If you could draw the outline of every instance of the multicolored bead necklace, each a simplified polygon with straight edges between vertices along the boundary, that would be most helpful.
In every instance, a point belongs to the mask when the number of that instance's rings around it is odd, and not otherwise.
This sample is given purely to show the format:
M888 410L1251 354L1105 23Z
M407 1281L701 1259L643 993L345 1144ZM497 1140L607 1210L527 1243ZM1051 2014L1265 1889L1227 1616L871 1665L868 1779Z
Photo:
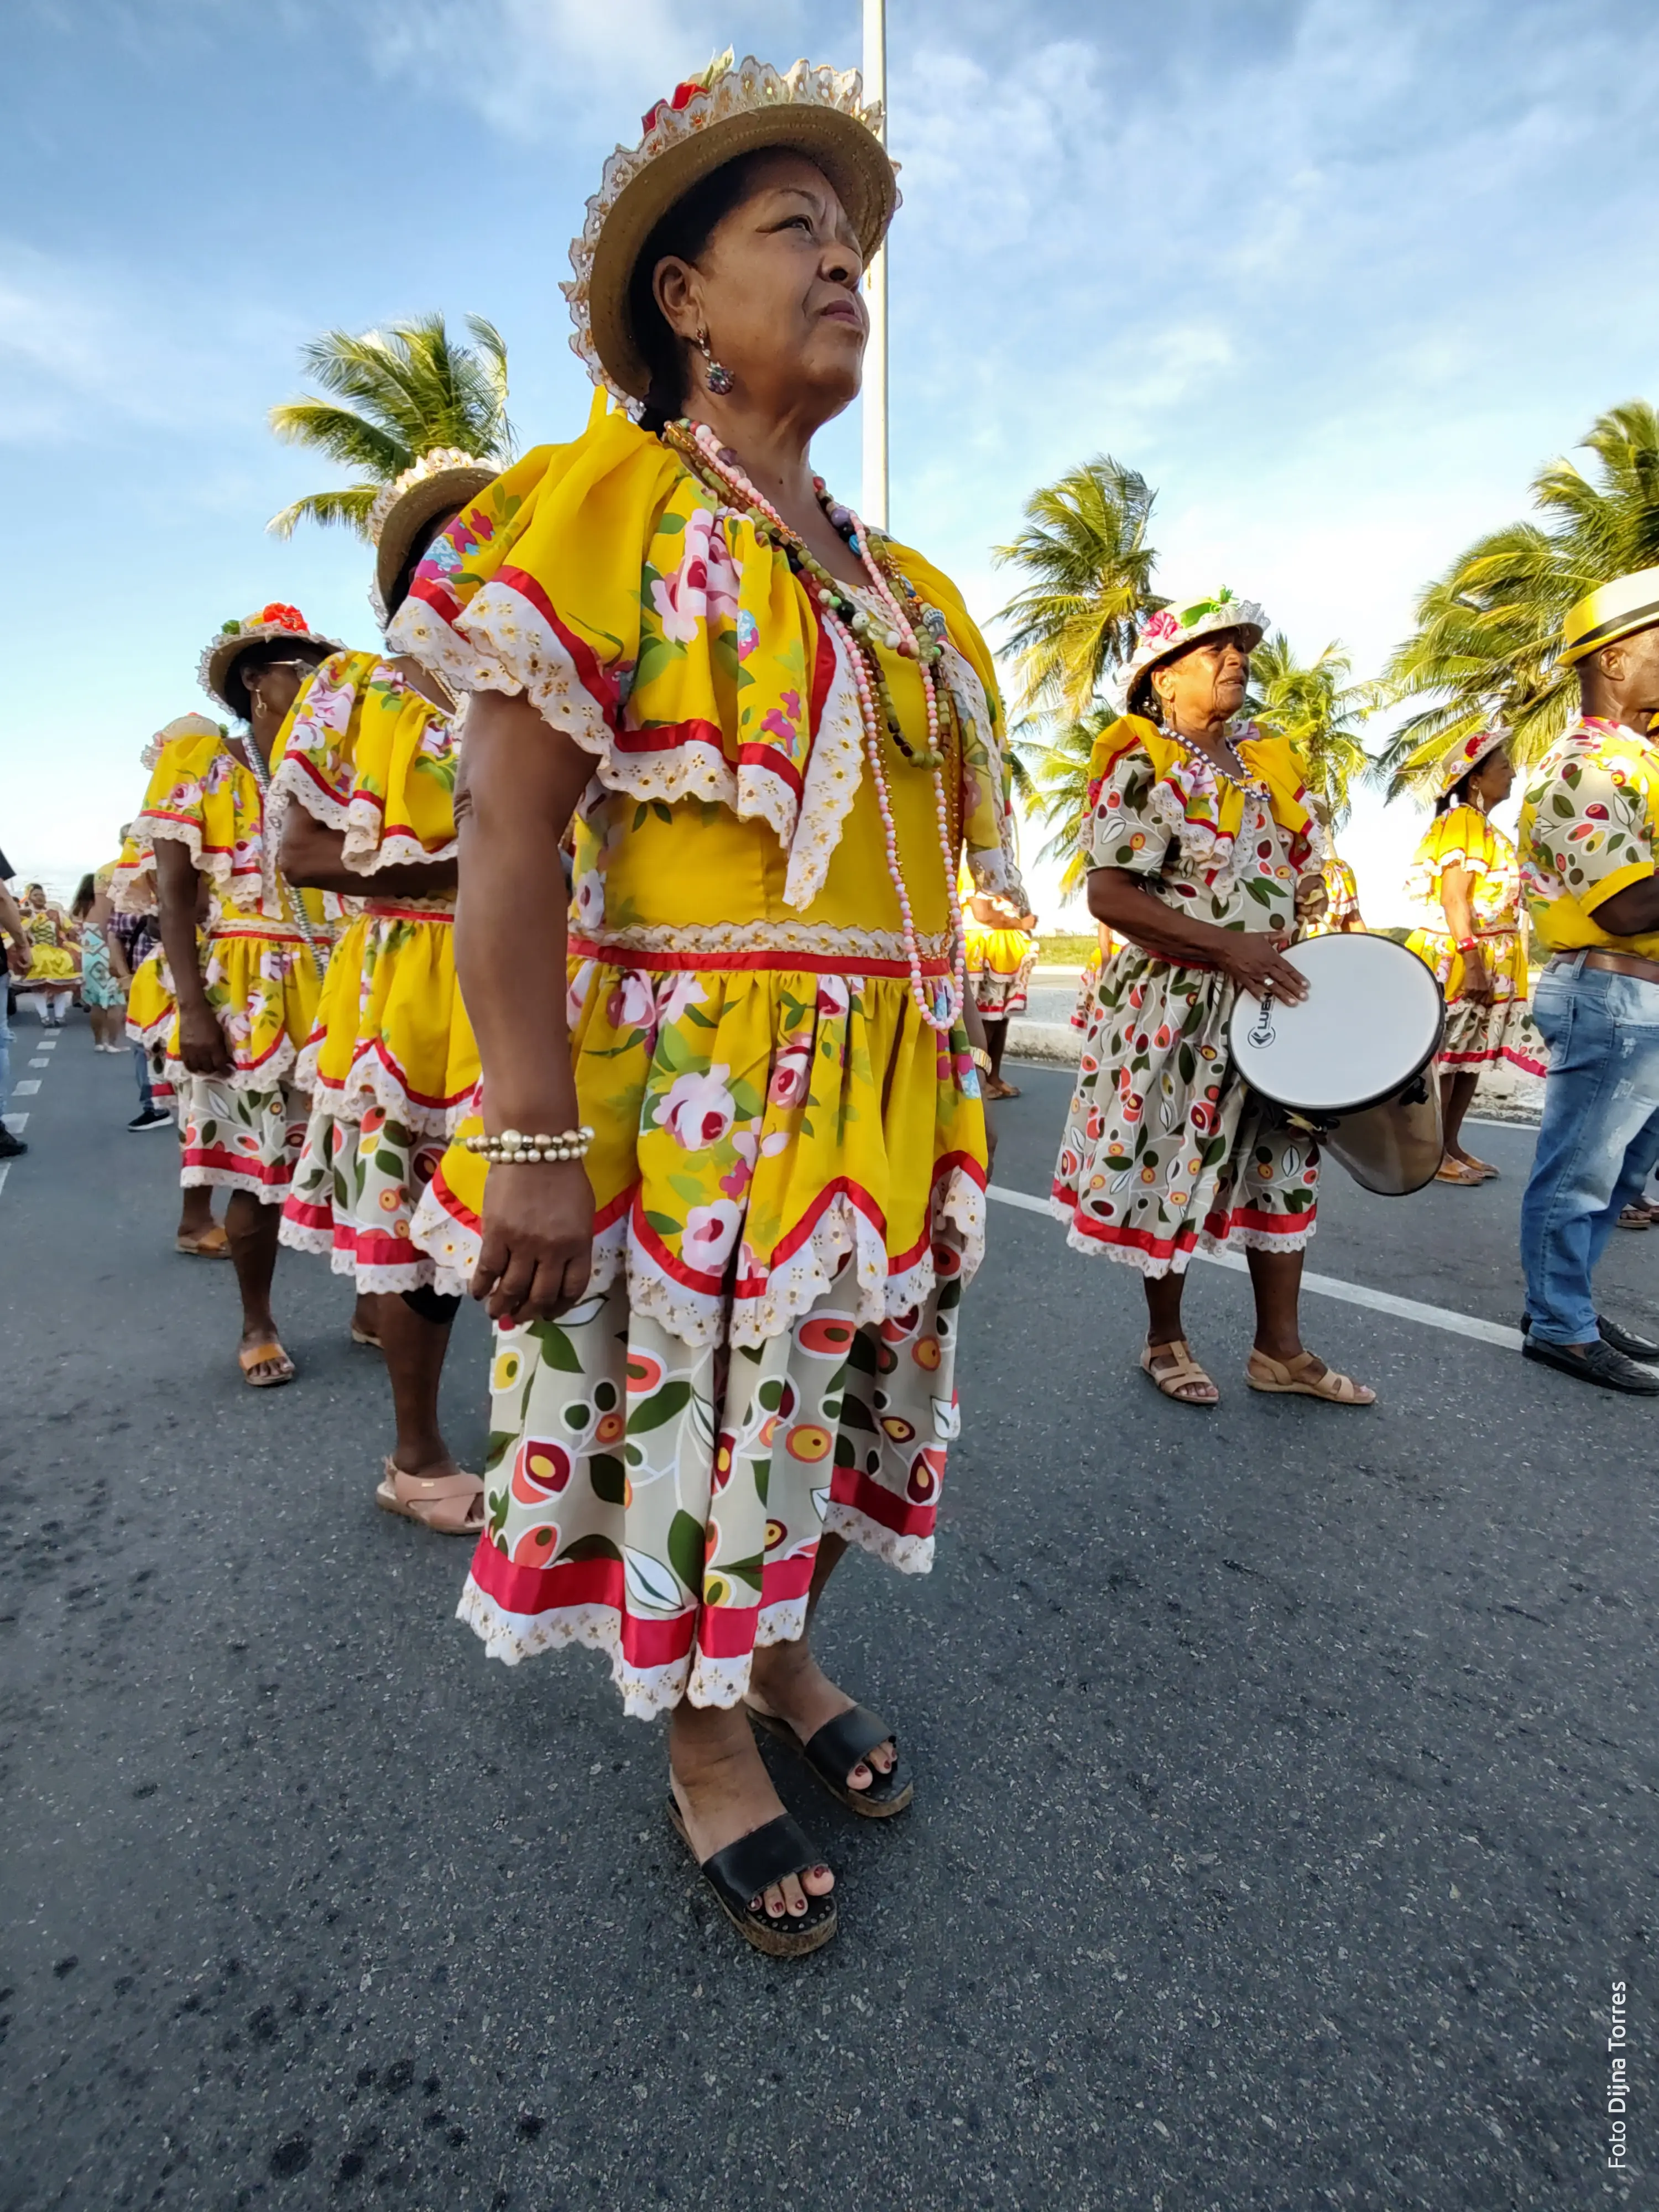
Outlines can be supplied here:
M871 548L866 529L854 511L830 500L822 478L813 483L827 519L864 567L885 626L854 600L748 477L708 425L684 419L665 426L662 437L715 495L749 510L758 540L781 549L842 648L858 693L866 752L883 827L888 869L899 906L913 1000L927 1026L947 1036L960 1020L965 997L965 935L957 892L957 872L943 771L948 754L943 738L940 692L933 672L943 657L944 617L937 610L924 609L909 580L896 572L896 580L919 617L914 623ZM924 988L919 946L908 890L902 878L882 745L884 728L905 761L931 772L951 926L951 975L929 996ZM876 649L878 643L916 661L926 704L928 743L921 753L907 743Z

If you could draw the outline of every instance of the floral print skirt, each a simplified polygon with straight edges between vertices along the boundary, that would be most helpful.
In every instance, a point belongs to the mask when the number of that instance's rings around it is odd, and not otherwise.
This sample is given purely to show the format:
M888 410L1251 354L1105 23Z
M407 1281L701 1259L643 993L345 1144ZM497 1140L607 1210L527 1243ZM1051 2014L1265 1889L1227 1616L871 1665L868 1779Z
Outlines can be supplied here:
M826 1532L848 1539L906 1573L928 1570L948 1442L958 1432L953 1365L963 1253L948 1233L935 1242L933 1289L922 1304L879 1322L860 1322L858 1270L848 1254L812 1310L758 1345L689 1344L630 1305L622 1278L552 1322L496 1330L485 1528L459 1609L495 1656L508 1662L574 1642L605 1653L628 1713L647 1718L679 1702L731 1707L744 1696L755 1648L800 1637L819 1539Z
M283 1206L280 1241L293 1249L330 1255L333 1273L352 1275L359 1293L398 1292L434 1282L438 1267L410 1237L415 1211L444 1153L444 1137L421 1134L378 1105L353 1116L326 1096L314 1099Z
M454 977L453 916L423 911L410 902L372 908L351 923L333 952L313 1031L296 1071L311 1092L311 1116L283 1217L281 1241L295 1249L330 1255L333 1272L352 1275L360 1293L397 1292L434 1283L440 1265L410 1237L416 1212L477 1082L478 1058ZM445 1270L444 1291L463 1287L454 1270Z
M1486 1006L1462 998L1465 964L1450 934L1420 927L1411 933L1407 945L1435 972L1447 999L1446 1028L1437 1063L1443 1073L1472 1071L1504 1060L1541 1078L1548 1070L1548 1049L1532 1018L1528 1000L1528 976L1525 953L1518 932L1482 932L1486 963L1494 983L1494 1002Z
M1316 1141L1244 1085L1230 1059L1227 1032L1237 990L1220 973L1171 964L1127 945L1104 966L1095 996L1054 1179L1051 1202L1075 1249L1109 1255L1152 1277L1184 1271L1194 1249L1218 1250L1231 1244L1281 1252L1303 1249L1314 1233L1320 1158Z
M182 1138L180 1183L185 1187L206 1186L246 1192L266 1204L281 1205L287 1194L306 1133L308 1103L306 1095L280 1079L265 1084L243 1084L191 1074L178 1061L169 1061L167 1073L175 1091Z
M1025 1012L1029 985L1040 949L1036 937L1015 929L988 929L969 922L964 930L967 981L981 1018L1005 1019Z

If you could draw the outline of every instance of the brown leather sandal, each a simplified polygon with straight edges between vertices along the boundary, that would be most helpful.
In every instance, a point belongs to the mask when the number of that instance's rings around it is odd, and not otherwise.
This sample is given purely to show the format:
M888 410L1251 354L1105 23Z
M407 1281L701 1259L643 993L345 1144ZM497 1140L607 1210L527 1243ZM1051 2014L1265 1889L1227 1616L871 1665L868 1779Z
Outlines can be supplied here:
M278 1387L292 1381L297 1371L293 1362L280 1343L274 1338L239 1349L237 1358L244 1380L250 1387L259 1389ZM259 1376L252 1371L256 1367L279 1361L283 1364L282 1370L271 1375Z
M1189 1346L1183 1338L1160 1344L1143 1346L1139 1356L1140 1367L1161 1393L1176 1402L1202 1409L1211 1408L1219 1401L1219 1393L1211 1399L1182 1397L1179 1394L1183 1387L1196 1383L1217 1389L1212 1379L1192 1358ZM1176 1364L1162 1373L1154 1370L1154 1361L1166 1355L1172 1356Z
M1368 1406L1376 1402L1376 1394L1366 1386L1358 1385L1351 1377L1326 1367L1316 1376L1307 1371L1322 1364L1314 1355L1304 1351L1288 1363L1279 1362L1253 1348L1247 1364L1246 1379L1249 1388L1267 1394L1301 1395L1345 1406Z
M477 1536L483 1527L482 1511L473 1516L472 1507L482 1504L485 1486L481 1478L463 1470L445 1478L416 1478L398 1468L390 1455L384 1461L383 1478L375 1492L376 1503L385 1510L416 1522L437 1534Z
M228 1235L222 1224L216 1222L198 1237L189 1237L181 1233L175 1237L175 1249L181 1254L209 1259L229 1258L229 1246Z
M1485 1172L1455 1158L1449 1158L1443 1160L1434 1178L1436 1182L1466 1187L1477 1187L1487 1179Z

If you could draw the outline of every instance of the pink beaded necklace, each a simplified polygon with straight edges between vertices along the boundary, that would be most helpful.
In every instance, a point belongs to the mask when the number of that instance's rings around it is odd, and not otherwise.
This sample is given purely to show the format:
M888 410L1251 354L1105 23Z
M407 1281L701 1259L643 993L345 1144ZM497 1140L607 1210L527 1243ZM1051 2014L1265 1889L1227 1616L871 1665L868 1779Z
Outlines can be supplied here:
M852 510L831 503L821 479L813 481L827 517L860 562L887 627L879 641L917 663L927 708L927 748L925 763L933 778L936 817L951 923L951 973L929 996L924 987L919 946L908 890L903 879L882 746L884 717L878 708L878 692L886 690L876 656L877 625L866 613L850 607L844 589L816 559L705 423L685 421L669 426L672 444L688 461L695 459L714 489L763 517L818 607L823 622L841 644L857 690L866 754L883 827L887 865L900 909L912 1000L925 1023L940 1035L949 1035L960 1021L965 997L965 945L944 778L939 702L932 665L942 657L942 645L934 635L920 637L870 549L866 530Z

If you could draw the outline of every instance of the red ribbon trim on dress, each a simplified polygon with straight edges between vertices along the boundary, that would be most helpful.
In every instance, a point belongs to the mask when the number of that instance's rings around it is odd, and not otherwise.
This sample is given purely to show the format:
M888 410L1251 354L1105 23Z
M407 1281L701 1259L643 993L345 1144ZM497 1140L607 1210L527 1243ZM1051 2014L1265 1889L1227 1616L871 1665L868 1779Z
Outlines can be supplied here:
M567 941L571 957L593 959L605 965L636 970L670 972L776 972L870 976L908 980L908 962L867 957L852 953L818 954L791 951L757 951L732 953L644 951L605 945L574 934ZM921 963L923 975L945 977L951 971L942 956L925 958Z

